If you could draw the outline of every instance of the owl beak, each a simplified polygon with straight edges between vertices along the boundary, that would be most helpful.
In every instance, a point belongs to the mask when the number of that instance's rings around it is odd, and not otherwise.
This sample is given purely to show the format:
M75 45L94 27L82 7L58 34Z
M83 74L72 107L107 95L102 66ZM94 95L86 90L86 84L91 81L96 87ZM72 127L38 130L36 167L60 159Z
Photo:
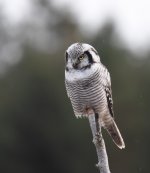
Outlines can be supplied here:
M73 63L73 68L76 69L78 68L78 63Z

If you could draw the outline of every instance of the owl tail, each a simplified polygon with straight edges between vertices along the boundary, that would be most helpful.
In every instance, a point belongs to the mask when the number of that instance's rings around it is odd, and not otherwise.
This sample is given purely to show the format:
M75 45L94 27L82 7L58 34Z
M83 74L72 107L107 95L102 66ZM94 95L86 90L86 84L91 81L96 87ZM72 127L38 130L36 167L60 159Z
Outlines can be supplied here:
M125 148L125 144L120 132L113 118L111 116L111 121L108 122L110 123L102 122L104 123L104 127L108 132L112 138L115 144L121 149Z

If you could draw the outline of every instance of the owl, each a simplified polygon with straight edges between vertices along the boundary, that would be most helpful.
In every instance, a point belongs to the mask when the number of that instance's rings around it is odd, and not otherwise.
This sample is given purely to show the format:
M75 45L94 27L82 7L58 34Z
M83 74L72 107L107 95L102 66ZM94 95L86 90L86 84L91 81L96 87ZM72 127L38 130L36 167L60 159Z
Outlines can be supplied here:
M114 142L120 149L125 148L125 144L118 128L114 119L113 102L112 96L111 81L110 74L105 66L101 62L100 57L98 53L95 48L88 44L84 43L74 43L66 50L65 57L65 82L68 98L69 96L73 109L74 113L76 117L87 117L91 115L92 111L98 119L98 121L104 129L105 128L112 138Z

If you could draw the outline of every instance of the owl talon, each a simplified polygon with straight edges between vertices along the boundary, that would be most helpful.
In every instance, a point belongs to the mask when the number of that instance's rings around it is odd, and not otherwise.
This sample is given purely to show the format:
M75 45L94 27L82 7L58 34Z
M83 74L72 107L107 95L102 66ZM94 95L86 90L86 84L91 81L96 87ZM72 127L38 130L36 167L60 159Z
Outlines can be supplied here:
M102 138L102 137L100 133L101 132L97 132L95 135L95 137L93 139L93 143L96 144L101 142Z

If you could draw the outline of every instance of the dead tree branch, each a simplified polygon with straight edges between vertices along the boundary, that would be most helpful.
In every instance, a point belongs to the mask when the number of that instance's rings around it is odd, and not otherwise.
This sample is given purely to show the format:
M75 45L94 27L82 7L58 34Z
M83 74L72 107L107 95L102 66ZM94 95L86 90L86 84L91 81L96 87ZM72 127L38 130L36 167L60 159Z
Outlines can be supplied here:
M93 142L96 148L96 150L98 158L98 164L96 166L99 168L100 172L101 173L110 173L109 165L108 160L108 158L106 150L105 144L101 131L101 126L96 117L95 114L91 114L87 117L89 117L89 121L92 132L93 138Z

